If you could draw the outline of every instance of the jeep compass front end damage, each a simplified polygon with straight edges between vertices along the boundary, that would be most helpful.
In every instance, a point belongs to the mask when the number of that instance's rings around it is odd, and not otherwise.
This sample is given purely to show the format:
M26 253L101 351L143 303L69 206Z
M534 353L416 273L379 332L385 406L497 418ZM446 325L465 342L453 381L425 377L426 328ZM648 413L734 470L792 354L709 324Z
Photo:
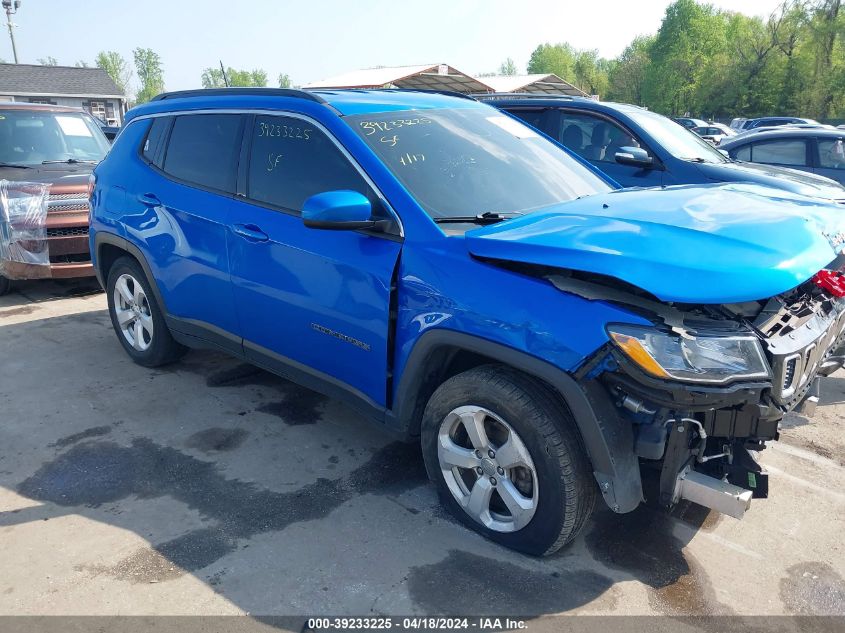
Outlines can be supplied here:
M631 428L632 450L640 465L645 493L668 507L684 498L740 519L754 497L768 496L768 475L755 458L769 440L778 439L778 423L789 410L812 416L818 401L820 380L845 365L845 260L831 214L838 209L787 196L773 200L760 188L741 185L694 191L682 186L661 190L665 205L643 209L631 191L579 200L553 211L475 231L468 237L474 255L526 273L545 277L559 290L588 300L615 304L651 322L650 326L610 323L606 327L608 342L583 363L574 375L602 419L616 418ZM637 500L595 474L609 507L620 512L632 510Z

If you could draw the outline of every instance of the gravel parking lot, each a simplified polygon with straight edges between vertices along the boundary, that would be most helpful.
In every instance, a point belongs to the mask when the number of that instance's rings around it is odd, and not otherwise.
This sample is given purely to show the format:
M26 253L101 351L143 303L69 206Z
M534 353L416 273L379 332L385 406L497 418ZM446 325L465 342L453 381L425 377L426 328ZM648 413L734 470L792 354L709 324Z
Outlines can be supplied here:
M92 284L27 283L0 301L0 562L0 614L423 614L442 613L540 615L559 613L705 615L816 614L845 615L845 424L845 372L826 381L819 412L812 420L790 415L779 442L762 457L771 473L771 498L755 502L744 521L718 516L696 506L678 507L671 516L645 508L621 517L601 508L578 541L549 559L532 559L500 548L458 525L441 511L416 446L402 444L336 402L215 352L195 351L171 368L150 370L131 364L112 333L104 295Z

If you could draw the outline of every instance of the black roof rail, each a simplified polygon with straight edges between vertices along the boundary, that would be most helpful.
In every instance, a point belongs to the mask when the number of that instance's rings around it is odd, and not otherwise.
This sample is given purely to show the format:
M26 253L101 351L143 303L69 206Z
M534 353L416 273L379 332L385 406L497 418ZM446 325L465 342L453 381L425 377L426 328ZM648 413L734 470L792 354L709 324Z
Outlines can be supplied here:
M186 98L210 96L275 96L300 98L324 104L328 103L320 96L304 90L281 88L226 87L228 88L221 88L195 89L161 93L151 100L158 101L179 98Z

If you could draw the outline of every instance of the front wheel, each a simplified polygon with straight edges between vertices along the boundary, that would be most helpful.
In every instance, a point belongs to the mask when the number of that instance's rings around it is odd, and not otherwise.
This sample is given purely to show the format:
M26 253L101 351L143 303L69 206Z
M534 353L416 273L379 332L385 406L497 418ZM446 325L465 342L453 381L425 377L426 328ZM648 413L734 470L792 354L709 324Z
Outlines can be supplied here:
M11 288L11 281L7 278L0 275L0 296L6 295L10 292Z
M548 555L574 539L592 512L596 497L596 485L580 437L566 408L548 387L527 376L504 367L490 365L476 368L450 378L434 392L425 410L421 429L423 453L429 477L436 482L442 500L449 510L466 525L492 540L513 549L533 555Z

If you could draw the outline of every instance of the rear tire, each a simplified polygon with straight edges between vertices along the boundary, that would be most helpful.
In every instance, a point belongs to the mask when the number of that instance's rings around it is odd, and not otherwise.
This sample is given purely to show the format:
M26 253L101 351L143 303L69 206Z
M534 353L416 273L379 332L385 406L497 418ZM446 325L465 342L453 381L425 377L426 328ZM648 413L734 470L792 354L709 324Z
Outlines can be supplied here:
M9 293L11 289L11 285L12 285L10 280L0 275L0 296L3 296Z
M185 354L188 349L175 341L171 334L146 276L137 261L129 257L122 257L113 264L109 272L106 289L110 317L119 341L127 353L137 364L147 367L155 367L174 362Z
M574 539L592 513L597 493L589 462L573 420L562 401L548 387L525 375L506 367L488 365L475 368L450 378L435 391L424 410L421 431L421 441L428 476L436 483L442 502L461 522L488 538L511 549L538 556L551 554Z

